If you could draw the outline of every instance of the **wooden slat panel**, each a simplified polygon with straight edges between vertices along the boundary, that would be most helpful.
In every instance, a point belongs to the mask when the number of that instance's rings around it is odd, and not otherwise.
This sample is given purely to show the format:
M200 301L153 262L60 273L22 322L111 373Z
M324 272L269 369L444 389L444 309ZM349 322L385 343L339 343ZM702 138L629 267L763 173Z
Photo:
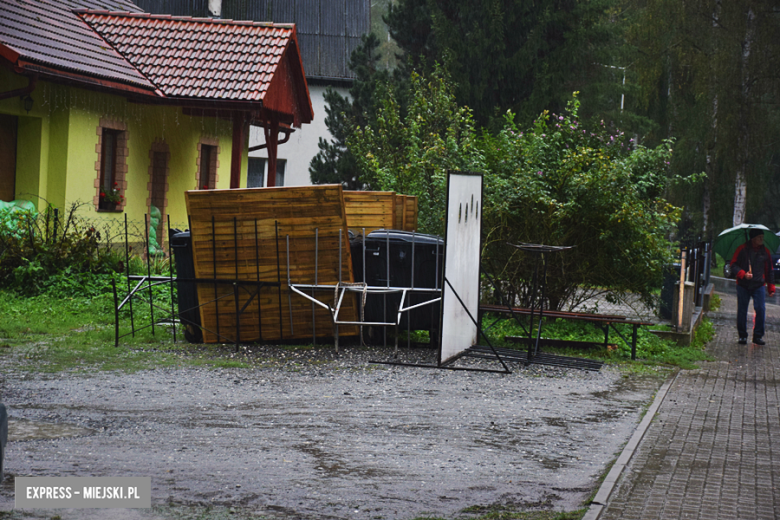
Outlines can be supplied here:
M405 206L406 196L401 194L395 194L395 214L394 229L401 230L405 230L405 221L406 213Z
M294 283L305 283L334 284L338 281L353 282L342 187L338 185L189 191L186 195L193 245L196 277L274 282L281 281L282 288L265 287L257 298L255 286L239 285L238 307L247 309L239 316L239 333L241 342L287 339L311 340L315 322L317 336L333 336L333 329L329 311L316 306L312 318L312 303L287 288L288 236L290 280ZM232 284L199 283L198 288L199 303L206 303L200 310L205 342L233 342L236 338L236 300ZM357 319L357 301L353 294L344 301L341 319L353 321ZM333 292L321 292L315 295L321 301L333 302ZM357 327L340 327L340 335L357 335ZM342 252L339 256L339 231L341 235ZM319 253L315 256L315 233Z
M355 232L361 233L364 227L367 233L377 229L393 229L395 225L395 192L345 191L344 196L348 227Z
M417 196L406 196L405 206L406 214L404 231L414 231L418 230L418 200Z

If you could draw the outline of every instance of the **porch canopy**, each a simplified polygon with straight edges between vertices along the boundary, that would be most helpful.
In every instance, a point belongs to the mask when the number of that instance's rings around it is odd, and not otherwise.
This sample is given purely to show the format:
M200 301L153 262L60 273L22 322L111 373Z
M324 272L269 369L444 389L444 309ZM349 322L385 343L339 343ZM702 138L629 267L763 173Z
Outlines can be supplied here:
M313 113L294 25L148 14L139 11L134 4L121 0L103 0L102 4L119 10L71 9L75 6L89 7L96 4L90 0L77 0L67 3L56 0L39 0L34 3L21 3L14 0L0 0L0 61L30 80L28 87L0 94L0 99L33 91L37 78L118 93L138 103L180 105L186 114L230 119L233 123L233 136L230 188L239 188L242 155L250 123L264 127L269 159L269 172L276 169L278 134L312 121ZM274 182L274 176L269 176L269 186Z

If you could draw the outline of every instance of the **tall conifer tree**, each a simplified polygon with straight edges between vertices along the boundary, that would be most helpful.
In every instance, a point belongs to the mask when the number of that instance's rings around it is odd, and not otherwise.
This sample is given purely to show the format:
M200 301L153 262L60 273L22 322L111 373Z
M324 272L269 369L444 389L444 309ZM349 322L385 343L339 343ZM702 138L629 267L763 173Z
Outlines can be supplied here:
M356 78L349 91L349 97L345 97L329 87L324 96L326 103L326 115L325 122L333 138L332 142L321 138L318 144L320 151L312 160L309 168L312 184L341 183L346 189L359 190L365 187L360 178L360 171L353 155L347 147L346 141L356 126L363 126L375 117L374 102L374 94L377 84L388 79L388 73L378 69L377 64L380 58L376 51L380 43L373 33L363 37L362 43L353 53L350 59L350 69L356 74Z

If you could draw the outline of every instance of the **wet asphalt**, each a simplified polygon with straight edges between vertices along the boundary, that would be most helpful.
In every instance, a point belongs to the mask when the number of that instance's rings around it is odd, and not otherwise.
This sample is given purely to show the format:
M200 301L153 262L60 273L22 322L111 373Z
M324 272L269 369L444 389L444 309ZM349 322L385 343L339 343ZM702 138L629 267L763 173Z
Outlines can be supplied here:
M493 506L564 511L577 510L596 489L598 480L633 433L642 413L669 373L629 377L608 366L597 372L511 365L512 374L438 370L368 363L389 353L353 347L335 359L329 346L302 353L300 359L277 367L250 369L175 368L135 373L31 374L1 365L0 389L11 419L11 437L6 454L6 478L0 487L0 509L10 518L51 518L51 510L13 510L13 479L18 476L150 476L153 510L57 510L60 519L103 518L197 518L211 507L231 508L237 514L270 518L408 519L423 515L459 517L466 508ZM432 353L424 349L401 352L406 361L431 362ZM279 356L269 346L256 355ZM489 368L489 361L477 360L473 366Z

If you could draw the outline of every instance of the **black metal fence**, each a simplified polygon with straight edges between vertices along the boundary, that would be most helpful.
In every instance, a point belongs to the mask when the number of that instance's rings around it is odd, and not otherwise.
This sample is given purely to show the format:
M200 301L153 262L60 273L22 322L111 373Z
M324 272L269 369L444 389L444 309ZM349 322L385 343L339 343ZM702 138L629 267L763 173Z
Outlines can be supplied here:
M704 293L706 288L710 282L712 249L710 242L700 242L693 245L684 247L681 252L680 257L681 264L684 257L686 270L685 277L685 282L692 282L695 284L694 295L695 306L699 307L702 305Z
M281 288L281 282L260 281L258 271L256 280L238 279L238 271L235 278L221 278L216 276L205 278L197 278L192 265L182 266L182 253L175 259L173 238L180 229L171 227L168 216L165 245L156 253L150 248L149 231L149 215L144 217L142 250L134 252L144 259L146 272L141 274L130 274L131 239L138 236L130 232L131 227L125 215L124 224L124 250L126 261L125 288L113 281L112 287L114 300L115 334L115 346L119 347L119 340L149 328L154 336L156 326L167 324L172 326L173 342L177 342L177 322L184 337L191 342L201 342L203 330L216 336L220 342L235 344L237 349L241 341L241 318L254 301L258 307L258 329L262 339L262 317L259 311L260 291L266 287ZM234 322L234 335L230 337L220 330L219 311L217 307L216 330L208 330L201 322L198 316L200 308L212 304L217 306L218 302L225 299L233 301L235 307ZM195 285L199 283L206 283L214 286L215 294L213 299L205 302L198 301ZM134 302L148 308L149 321L145 324L137 323ZM160 275L153 273L152 266L154 257L166 259L168 270ZM155 300L154 287L167 287L167 305ZM129 331L122 333L121 317L124 312L129 323ZM232 291L218 291L217 286L232 286ZM234 256L238 259L238 244L234 240L233 249ZM239 297L247 294L250 298L241 305ZM212 227L212 242L216 243L216 239ZM186 262L192 263L191 252ZM280 312L280 335L281 331L281 316Z

